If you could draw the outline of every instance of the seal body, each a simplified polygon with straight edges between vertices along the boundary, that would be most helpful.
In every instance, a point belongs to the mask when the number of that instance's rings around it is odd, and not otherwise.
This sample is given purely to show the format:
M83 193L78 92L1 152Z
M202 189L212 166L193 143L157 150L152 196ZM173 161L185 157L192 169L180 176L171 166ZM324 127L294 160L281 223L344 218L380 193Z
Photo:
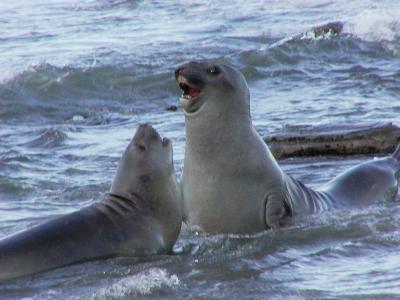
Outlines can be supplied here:
M362 205L376 201L381 201L385 200L392 201L396 200L397 196L400 171L400 147L398 147L392 155L387 157L376 159L362 163L350 169L339 175L320 190L329 195L337 202L341 201L343 204Z
M252 125L250 113L250 97L246 81L240 72L226 65L217 65L204 62L191 62L178 68L174 73L183 93L181 100L185 115L186 145L181 186L184 220L190 224L208 232L237 233L253 233L269 228L278 228L282 219L297 213L310 213L333 207L338 207L349 201L353 201L355 195L341 191L349 189L357 190L366 195L367 200L381 198L388 191L397 187L396 174L400 167L397 159L387 158L385 164L374 161L358 167L339 177L324 189L320 191L312 190L283 172L266 145ZM350 182L360 175L379 166L383 167L386 179L374 177L379 188L370 189L366 192L365 184L372 184L369 178L360 178L356 188L349 188Z
M0 281L6 280L84 261L117 256L138 256L169 252L178 236L180 231L182 217L179 206L176 180L172 163L172 146L168 139L162 140L156 131L150 126L145 124L140 126L121 159L110 193L105 196L103 200L90 206L73 213L65 215L11 236L0 240Z

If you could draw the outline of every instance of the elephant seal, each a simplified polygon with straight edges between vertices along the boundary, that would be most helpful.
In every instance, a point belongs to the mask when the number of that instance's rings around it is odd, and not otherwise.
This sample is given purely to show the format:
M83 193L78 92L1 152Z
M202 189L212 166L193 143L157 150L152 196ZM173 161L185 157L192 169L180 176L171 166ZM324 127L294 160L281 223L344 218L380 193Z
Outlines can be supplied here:
M172 145L168 139L161 139L159 135L149 124L140 125L134 137L125 151L121 160L109 194L101 201L78 211L60 217L17 234L5 238L0 241L0 281L11 279L85 261L118 256L138 256L170 252L179 234L182 220L178 198L177 186L172 159Z
M180 99L185 115L186 145L181 186L183 213L184 221L207 232L234 233L252 233L271 228L279 228L282 219L299 213L311 213L356 202L362 203L383 198L394 197L397 191L397 175L400 169L399 151L390 157L365 163L350 170L337 178L321 191L314 191L282 171L265 143L253 127L250 114L250 94L245 78L240 72L229 66L212 64L205 62L191 62L175 69L175 77L183 93Z

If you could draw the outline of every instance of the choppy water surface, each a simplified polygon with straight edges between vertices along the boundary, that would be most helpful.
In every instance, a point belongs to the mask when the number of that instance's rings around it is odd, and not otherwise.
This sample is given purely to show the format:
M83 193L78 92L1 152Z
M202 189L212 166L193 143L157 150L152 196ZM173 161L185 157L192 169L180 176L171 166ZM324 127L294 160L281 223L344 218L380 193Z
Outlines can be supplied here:
M1 1L0 10L0 236L8 235L58 215L70 212L99 200L110 186L119 158L139 123L150 122L164 135L173 139L176 169L179 174L184 151L184 120L182 111L172 112L164 109L178 102L179 91L175 85L172 71L178 64L194 59L212 59L236 66L245 74L251 90L253 121L262 135L299 131L305 128L348 129L371 124L400 121L400 3L394 0L376 1L281 0L277 1L199 1L58 0L22 1ZM178 255L155 257L141 263L128 259L116 259L73 266L0 285L0 298L67 299L143 298L186 299L194 297L243 299L348 297L377 298L400 298L400 206L396 203L378 203L360 210L345 210L319 214L302 219L278 233L268 232L255 236L203 235L184 230L177 244ZM287 172L315 187L327 181L340 171L371 157L358 156L290 159L280 162ZM343 35L314 37L310 31L311 27L334 21L344 22Z

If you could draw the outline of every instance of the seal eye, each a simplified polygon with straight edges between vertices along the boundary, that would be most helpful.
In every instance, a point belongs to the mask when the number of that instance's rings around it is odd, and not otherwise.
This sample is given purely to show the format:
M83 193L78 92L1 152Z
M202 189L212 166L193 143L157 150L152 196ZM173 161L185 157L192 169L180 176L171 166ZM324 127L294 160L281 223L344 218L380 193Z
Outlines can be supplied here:
M220 69L216 66L212 66L207 69L207 73L211 75L216 75L220 73Z
M144 145L140 143L136 143L136 145L139 149L140 151L144 151L143 152L147 150L147 147Z

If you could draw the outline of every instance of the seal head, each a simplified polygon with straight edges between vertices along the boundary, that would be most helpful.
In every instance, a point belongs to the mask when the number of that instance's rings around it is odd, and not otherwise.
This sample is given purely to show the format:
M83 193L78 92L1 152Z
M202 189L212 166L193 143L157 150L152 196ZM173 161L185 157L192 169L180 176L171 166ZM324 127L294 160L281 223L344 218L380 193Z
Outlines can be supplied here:
M175 71L175 77L183 93L179 99L186 114L192 114L200 110L204 105L211 106L217 105L224 106L225 111L229 106L236 106L231 110L243 108L243 99L245 99L246 104L244 108L249 114L249 90L246 82L242 74L228 65L218 64L214 64L206 62L190 62L179 67ZM209 99L219 99L220 103L209 104ZM229 100L229 103L224 103L224 99ZM240 103L234 103L240 101Z
M173 163L172 144L168 138L161 138L157 131L149 124L141 124L135 135L126 149L119 164L118 169L110 190L110 195L118 197L137 204L140 210L147 211L150 216L158 221L151 222L152 226L158 223L160 224L159 230L154 228L146 235L155 236L158 231L160 238L161 252L166 249L169 251L172 247L180 231L182 216L178 196L177 183ZM116 208L113 202L107 206ZM128 243L127 249L132 246ZM137 239L131 239L136 243ZM136 244L131 248L137 248Z
M133 138L124 153L119 164L118 169L111 188L111 194L118 195L129 199L139 194L146 194L150 191L145 191L150 181L161 181L165 178L170 177L173 172L172 145L168 138L161 138L157 131L150 124L141 124Z

